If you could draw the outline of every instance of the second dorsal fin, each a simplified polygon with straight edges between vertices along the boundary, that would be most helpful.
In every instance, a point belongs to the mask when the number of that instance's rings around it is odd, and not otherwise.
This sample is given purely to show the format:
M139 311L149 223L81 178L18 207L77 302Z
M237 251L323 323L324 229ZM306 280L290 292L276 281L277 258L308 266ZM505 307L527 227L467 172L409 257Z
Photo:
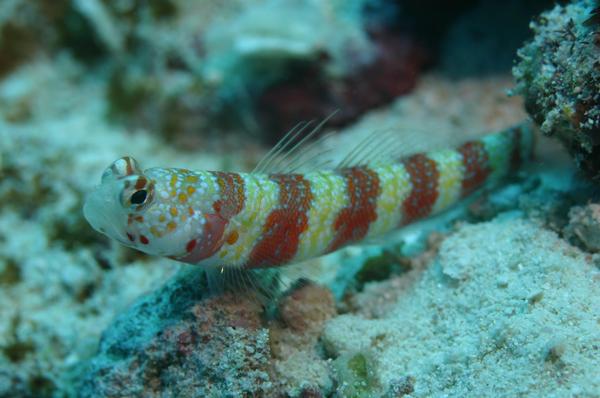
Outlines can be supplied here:
M335 112L316 125L314 121L299 123L286 134L267 154L252 172L273 174L282 173L305 173L318 170L339 169L357 166L382 164L396 162L402 158L418 152L428 151L451 145L453 141L443 134L433 134L420 129L400 127L396 128L385 128L359 134L341 135L326 134L314 140L314 136L321 131L326 122L333 117Z
M446 135L432 134L423 130L412 128L396 127L370 131L362 136L358 143L353 145L343 145L343 142L338 143L339 146L345 146L351 150L340 151L342 157L335 160L336 169L358 166L388 164L397 162L401 159L416 153L430 151L453 145Z

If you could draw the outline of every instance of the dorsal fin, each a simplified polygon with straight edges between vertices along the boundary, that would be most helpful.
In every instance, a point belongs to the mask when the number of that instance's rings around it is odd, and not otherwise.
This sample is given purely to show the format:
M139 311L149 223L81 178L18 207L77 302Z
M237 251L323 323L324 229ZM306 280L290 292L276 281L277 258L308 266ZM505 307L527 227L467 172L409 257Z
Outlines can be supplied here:
M345 156L337 162L336 169L367 165L372 166L382 164L387 164L396 162L405 157L420 152L430 151L451 145L447 137L422 130L413 128L390 128L372 131L366 134L362 140L352 147L350 151L346 151Z
M336 168L340 169L355 166L370 165L378 163L383 163L387 161L394 161L390 157L389 152L395 152L394 148L398 145L396 138L390 130L385 131L375 131L369 134L349 151L343 159L338 164Z
M316 122L312 121L298 123L289 131L285 135L261 160L252 172L255 173L267 173L271 174L280 173L292 173L302 171L306 172L307 163L312 160L316 162L309 167L312 169L325 168L328 162L323 156L329 150L319 151L319 143L323 142L326 137L326 135L314 141L310 141L337 112L335 111L312 128L309 132L302 136Z
M330 133L322 136L316 140L311 140L314 136L335 113L333 113L318 124L314 126L315 121L299 123L286 134L267 154L254 169L253 173L306 173L312 171L324 169L337 169L367 165L375 165L396 162L402 158L418 152L429 151L456 144L448 135L410 127L386 128L365 133L358 131L352 134L336 135ZM314 125L313 129L303 136L306 131ZM348 140L357 142L347 144Z

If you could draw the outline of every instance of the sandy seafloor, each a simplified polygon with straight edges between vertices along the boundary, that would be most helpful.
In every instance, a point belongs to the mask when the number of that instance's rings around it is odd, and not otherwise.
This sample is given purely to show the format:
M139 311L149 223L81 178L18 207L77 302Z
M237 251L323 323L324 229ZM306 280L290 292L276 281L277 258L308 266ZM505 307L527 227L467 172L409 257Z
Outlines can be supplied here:
M144 167L162 166L220 170L250 170L266 150L251 134L240 133L221 142L217 134L206 148L197 145L192 152L172 145L167 138L108 120L103 84L66 53L52 58L39 57L19 67L0 82L0 397L91 396L344 397L600 397L600 245L589 236L600 233L598 210L591 205L594 189L577 174L568 157L555 142L540 139L536 161L504 186L486 193L440 217L417 224L387 240L349 248L284 272L309 276L326 288L308 285L280 302L279 315L270 320L244 297L216 299L191 298L195 318L191 321L181 313L143 323L138 317L156 306L168 306L155 297L179 286L195 289L177 279L165 282L178 272L197 273L192 267L134 252L94 232L82 216L83 197L97 183L104 168L123 154L133 155ZM434 70L423 75L413 92L361 117L358 121L340 130L334 146L342 152L371 130L397 126L444 133L453 140L503 128L526 117L520 98L505 96L513 84L509 73L454 79ZM207 339L188 344L189 356L168 357L170 337L156 337L182 329L195 331ZM122 330L129 321L132 335L142 326L157 331L129 351L112 352L106 347L124 337ZM364 277L358 284L354 275L371 260L387 271L379 277ZM150 293L149 308L130 307L141 295ZM396 257L381 255L382 248L401 248ZM388 265L395 262L402 264L400 271ZM218 334L219 344L209 342ZM98 342L105 330L103 347Z

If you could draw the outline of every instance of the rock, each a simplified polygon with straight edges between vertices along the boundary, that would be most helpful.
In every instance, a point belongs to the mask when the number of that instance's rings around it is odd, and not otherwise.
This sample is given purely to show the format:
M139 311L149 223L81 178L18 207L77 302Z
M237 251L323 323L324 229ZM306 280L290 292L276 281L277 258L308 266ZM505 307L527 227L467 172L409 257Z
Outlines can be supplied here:
M600 64L597 59L600 48L600 31L597 21L589 13L596 5L595 0L578 0L566 5L557 5L551 10L543 13L531 24L534 34L534 38L518 51L519 61L512 71L518 83L515 92L524 96L526 109L531 116L541 127L542 133L558 138L569 151L579 168L592 178L600 178L600 97L597 92L600 82Z
M566 236L573 238L580 242L586 250L594 253L600 251L600 204L589 204L585 206L574 206L569 212L569 222L564 231Z
M331 291L311 283L301 283L283 296L278 304L279 317L267 322L261 304L252 293L224 293L217 295L206 295L206 282L202 270L190 267L167 282L163 287L140 299L127 311L119 316L103 334L98 353L90 362L81 387L81 397L115 396L160 397L173 393L183 396L278 397L282 394L293 397L314 396L332 391L333 385L327 361L321 357L319 339L325 322L333 317L336 313Z

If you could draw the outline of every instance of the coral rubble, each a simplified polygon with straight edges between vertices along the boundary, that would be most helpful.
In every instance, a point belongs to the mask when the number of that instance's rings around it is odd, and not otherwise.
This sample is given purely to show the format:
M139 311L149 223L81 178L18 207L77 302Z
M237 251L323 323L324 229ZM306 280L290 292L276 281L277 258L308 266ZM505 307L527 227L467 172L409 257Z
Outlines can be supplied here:
M205 168L224 168L223 160L239 168L233 160L207 153L202 156L177 154L149 135L131 133L106 121L102 83L88 75L71 57L64 56L51 61L41 58L15 70L0 83L0 304L0 396L15 397L76 396L76 385L83 369L82 362L94 354L102 330L141 293L154 288L177 268L172 261L144 257L117 246L90 231L81 210L84 197L99 177L104 167L122 154L131 153L147 161L168 164L179 161ZM245 159L241 154L234 159Z
M327 288L310 283L302 282L286 294L281 300L278 307L279 318L270 324L270 340L274 363L274 373L278 391L293 397L298 396L303 397L310 393L317 393L321 396L332 393L334 383L328 361L322 357L319 341L325 322L334 317L337 311L331 291Z

